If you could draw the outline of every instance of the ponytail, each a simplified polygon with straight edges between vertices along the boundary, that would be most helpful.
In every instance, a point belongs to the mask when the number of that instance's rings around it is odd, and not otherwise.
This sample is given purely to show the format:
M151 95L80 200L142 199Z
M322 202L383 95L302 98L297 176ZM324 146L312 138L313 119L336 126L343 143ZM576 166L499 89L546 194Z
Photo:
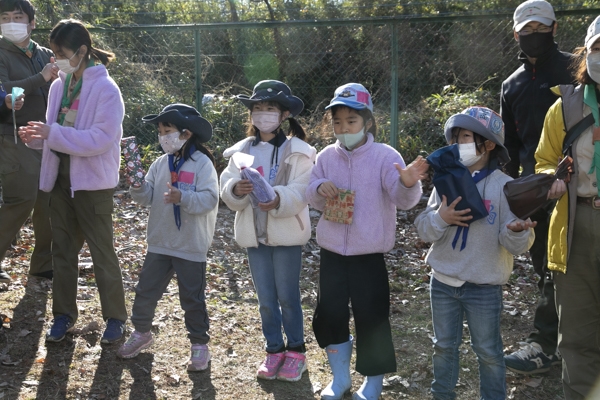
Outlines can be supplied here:
M202 144L199 137L194 134L186 143L183 150L183 157L185 162L189 159L195 160L192 157L191 151L192 145L191 147L192 142L196 149L201 152L208 157L211 161L213 167L216 167L216 161L213 155L209 149Z
M90 48L89 52L92 58L93 58L98 61L100 61L103 65L107 65L115 59L115 54L111 52L103 50L96 48Z
M296 137L301 140L306 141L306 134L303 128L300 124L294 117L290 117L289 119L288 117L289 124L288 137L291 133L291 135Z
M183 156L184 162L191 158L193 161L191 149L193 144L196 149L201 152L208 157L211 161L213 167L216 167L216 161L211 151L204 145L199 136L192 131L184 128L181 128L173 124L167 123L163 123L176 127L181 134L185 130L186 130L192 133L192 136L187 140L182 149Z
M92 58L106 65L115 59L114 53L92 47L92 39L90 33L86 28L82 22L74 19L61 20L61 21L55 25L51 32L49 37L50 43L59 48L66 48L76 52L83 44L87 47L87 51L85 60Z

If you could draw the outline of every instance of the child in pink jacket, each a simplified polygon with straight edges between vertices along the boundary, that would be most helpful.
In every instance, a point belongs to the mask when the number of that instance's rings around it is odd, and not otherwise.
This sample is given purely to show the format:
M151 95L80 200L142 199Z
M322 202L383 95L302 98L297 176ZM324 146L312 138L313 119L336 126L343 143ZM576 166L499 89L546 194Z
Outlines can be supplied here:
M350 336L348 303L351 302L356 328L357 359L356 370L367 377L362 386L354 395L353 399L377 399L382 391L383 374L397 370L389 320L389 287L384 255L395 246L396 209L410 209L420 201L422 192L419 180L426 175L428 164L420 157L407 167L399 153L390 146L375 142L376 127L370 93L360 84L350 83L338 88L328 107L337 142L327 147L318 154L305 195L312 207L324 211L327 199L339 198L341 190L351 190L350 196L354 196L354 207L351 222L345 223L329 220L322 215L317 226L317 240L321 248L321 259L318 303L313 320L313 329L319 345L326 349L334 379L321 393L321 399L341 399L351 386L349 366L352 348L352 336Z

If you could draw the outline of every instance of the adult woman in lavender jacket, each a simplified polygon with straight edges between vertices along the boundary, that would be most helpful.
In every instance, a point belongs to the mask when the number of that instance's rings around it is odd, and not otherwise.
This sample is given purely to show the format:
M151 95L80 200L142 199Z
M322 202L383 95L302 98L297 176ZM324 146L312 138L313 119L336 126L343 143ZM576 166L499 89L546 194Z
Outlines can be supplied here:
M101 343L111 343L121 338L127 317L121 272L113 243L113 194L119 178L120 150L124 105L119 88L109 76L105 66L115 55L93 47L90 34L81 22L74 20L62 20L50 32L50 46L54 52L61 72L50 88L47 112L47 124L33 121L19 131L22 140L31 147L43 149L39 189L52 193L51 206L51 219L53 238L54 281L53 286L53 308L54 322L46 337L47 342L61 341L70 327L76 322L78 314L76 301L78 277L78 254L85 240L89 246L102 307L103 319L107 322Z

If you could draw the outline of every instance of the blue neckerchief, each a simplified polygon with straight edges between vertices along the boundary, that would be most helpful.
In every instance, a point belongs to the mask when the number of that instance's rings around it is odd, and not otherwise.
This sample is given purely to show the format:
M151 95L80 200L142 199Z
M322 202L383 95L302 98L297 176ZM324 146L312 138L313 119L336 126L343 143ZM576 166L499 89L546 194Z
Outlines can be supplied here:
M458 226L452 244L453 249L455 249L457 243L462 231L462 241L460 251L462 251L466 246L467 239L468 235L469 227ZM473 177L475 184L482 180L495 171L492 169L483 169L476 173Z
M169 167L171 174L171 185L176 188L178 188L178 173L185 161L182 154L179 158L175 159L174 154L168 154L168 161ZM180 206L176 204L173 204L175 223L179 231L181 226ZM190 155L192 155L196 150L195 146L192 143L190 146Z

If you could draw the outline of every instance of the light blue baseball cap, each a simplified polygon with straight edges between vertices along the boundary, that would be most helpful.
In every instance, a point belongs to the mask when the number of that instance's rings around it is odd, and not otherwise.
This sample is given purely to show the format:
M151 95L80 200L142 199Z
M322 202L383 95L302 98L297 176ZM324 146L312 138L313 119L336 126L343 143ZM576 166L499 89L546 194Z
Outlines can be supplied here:
M341 105L358 110L367 109L373 113L373 105L370 93L367 90L362 84L356 83L348 83L341 86L336 89L334 95L329 105L324 108L327 109L337 105Z

